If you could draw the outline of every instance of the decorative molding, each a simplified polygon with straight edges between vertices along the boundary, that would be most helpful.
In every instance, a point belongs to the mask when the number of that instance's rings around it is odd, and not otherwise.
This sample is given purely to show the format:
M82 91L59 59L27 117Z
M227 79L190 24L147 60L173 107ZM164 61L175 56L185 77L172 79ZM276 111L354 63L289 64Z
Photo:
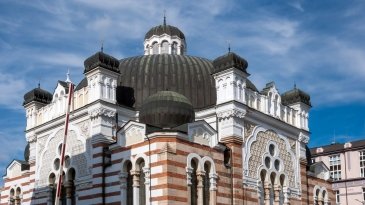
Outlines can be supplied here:
M218 142L218 138L217 133L207 122L203 121L198 121L193 123L189 123L188 128L188 132L189 140L192 142L205 145L212 147L213 147L217 146Z
M233 110L228 110L219 112L217 113L218 119L224 119L234 117L240 118L240 119L244 118L247 112L245 111L247 110L243 110L231 109Z
M109 109L105 107L97 107L99 108L95 108L88 111L88 113L91 119L92 118L96 118L100 116L113 117L115 116L116 111L114 110Z
M26 138L27 142L32 143L36 142L37 140L37 135L35 134L30 134L26 136Z
M309 140L309 136L306 135L301 132L300 131L298 139L300 142L304 142L302 143L308 144Z

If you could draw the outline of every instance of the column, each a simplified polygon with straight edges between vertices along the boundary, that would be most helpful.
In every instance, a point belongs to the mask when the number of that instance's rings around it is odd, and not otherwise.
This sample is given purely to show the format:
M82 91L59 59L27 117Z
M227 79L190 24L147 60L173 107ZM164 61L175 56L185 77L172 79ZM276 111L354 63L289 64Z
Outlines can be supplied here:
M66 204L68 205L72 205L73 191L73 182L71 181L69 181L65 183L66 197Z
M15 199L15 205L21 205L20 201L20 197L18 196L16 196Z
M192 177L191 176L193 172L193 169L192 168L188 168L187 166L186 170L187 174L187 183L188 187L187 192L187 204L191 204L191 187L192 183L191 181Z
M210 205L216 205L217 203L216 196L217 188L216 184L217 185L216 181L218 177L217 174L213 173L211 173L209 174L210 186Z
M281 187L279 185L275 185L274 188L274 203L275 205L279 205L280 203L280 195Z
M203 205L203 197L204 193L203 195L204 190L203 179L205 175L205 172L203 171L199 171L197 174L198 184L197 182L198 196L198 205Z
M139 191L140 183L139 179L140 171L131 171L131 175L133 176L133 204L135 205L139 205Z
M288 195L289 191L287 187L284 187L283 190L284 197L284 201L283 205L289 205L290 203L289 202Z
M145 192L146 198L146 204L151 204L150 191L150 169L149 167L145 167L141 169L143 170L145 177L145 188L146 194Z
M270 193L271 185L270 183L265 181L264 184L264 190L265 198L264 196L265 201L265 205L270 205Z

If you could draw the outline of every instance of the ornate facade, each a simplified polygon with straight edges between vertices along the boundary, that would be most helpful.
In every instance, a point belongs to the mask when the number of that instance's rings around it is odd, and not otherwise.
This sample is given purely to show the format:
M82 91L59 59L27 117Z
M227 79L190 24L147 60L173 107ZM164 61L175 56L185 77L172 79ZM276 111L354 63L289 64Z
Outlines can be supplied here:
M319 202L323 204L333 204L334 197L327 178L310 171L307 161L307 144L309 140L308 115L310 107L310 96L297 88L283 94L279 93L274 83L269 83L260 92L249 79L247 61L231 51L213 60L186 55L185 35L177 28L165 23L147 32L144 42L144 55L119 60L100 51L85 60L84 78L76 87L72 102L69 133L66 149L65 167L60 171L60 148L62 141L68 89L66 82L59 81L53 94L37 87L24 96L24 106L26 113L26 139L28 143L23 161L15 160L8 166L4 179L4 187L1 191L0 204L53 204L57 173L62 171L64 178L61 201L65 204L194 204L202 205L225 204L313 204ZM315 198L319 186L322 200Z

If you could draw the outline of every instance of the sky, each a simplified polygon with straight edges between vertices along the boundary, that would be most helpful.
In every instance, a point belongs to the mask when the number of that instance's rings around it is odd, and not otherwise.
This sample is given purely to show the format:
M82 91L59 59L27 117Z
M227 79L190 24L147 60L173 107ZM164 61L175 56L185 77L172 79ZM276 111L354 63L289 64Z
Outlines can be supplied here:
M274 81L280 93L292 89L295 83L300 89L310 94L312 105L310 115L311 147L324 145L333 142L346 142L365 138L365 1L326 0L316 1L286 0L236 0L202 0L196 1L164 0L123 0L100 1L96 0L76 0L72 1L56 0L51 1L39 0L26 1L16 0L1 0L0 6L0 173L5 174L5 169L13 159L22 159L25 146L25 114L22 104L24 94L39 85L53 94L57 80L66 80L66 70L70 70L71 80L77 84L83 77L83 60L100 50L103 41L104 52L119 59L143 54L143 41L145 33L154 26L162 24L165 9L168 23L179 28L184 32L187 42L187 54L204 57L212 60L226 53L230 41L231 50L246 59L249 64L250 79L260 90L269 82Z

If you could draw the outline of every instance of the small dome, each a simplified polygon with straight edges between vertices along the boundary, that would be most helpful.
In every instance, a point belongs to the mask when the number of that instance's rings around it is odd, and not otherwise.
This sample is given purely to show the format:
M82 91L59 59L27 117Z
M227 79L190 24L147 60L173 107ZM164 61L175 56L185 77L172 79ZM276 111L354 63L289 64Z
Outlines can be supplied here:
M159 36L163 34L167 34L171 36L176 36L180 38L181 39L185 39L185 37L182 31L176 27L169 25L164 24L152 28L147 32L145 36L145 40L150 38L154 35L155 35Z
M142 105L139 115L140 122L152 125L157 127L164 128L171 128L176 127L183 124L193 122L195 118L195 115L193 107L189 100L184 96L178 93L171 91L160 91L152 95L147 98Z
M52 100L53 97L52 94L47 91L42 89L39 87L30 91L24 95L24 100L23 105L25 105L33 101L40 102L40 103L49 104Z
M248 65L247 61L243 58L236 54L232 52L228 52L228 53L215 59L213 62L214 70L215 73L228 69L234 67L246 73L247 73L246 68L247 70Z
M100 66L107 69L115 72L119 72L118 66L119 67L119 60L101 51L99 51L85 60L84 62L84 66L85 68L84 73L85 73L92 70L97 67Z
M25 161L29 161L30 151L30 146L28 142L27 144L24 151L24 159Z
M311 106L310 97L308 94L301 90L295 87L291 90L286 92L281 95L281 101L283 105L291 105L291 104L300 102L306 104L306 105Z

